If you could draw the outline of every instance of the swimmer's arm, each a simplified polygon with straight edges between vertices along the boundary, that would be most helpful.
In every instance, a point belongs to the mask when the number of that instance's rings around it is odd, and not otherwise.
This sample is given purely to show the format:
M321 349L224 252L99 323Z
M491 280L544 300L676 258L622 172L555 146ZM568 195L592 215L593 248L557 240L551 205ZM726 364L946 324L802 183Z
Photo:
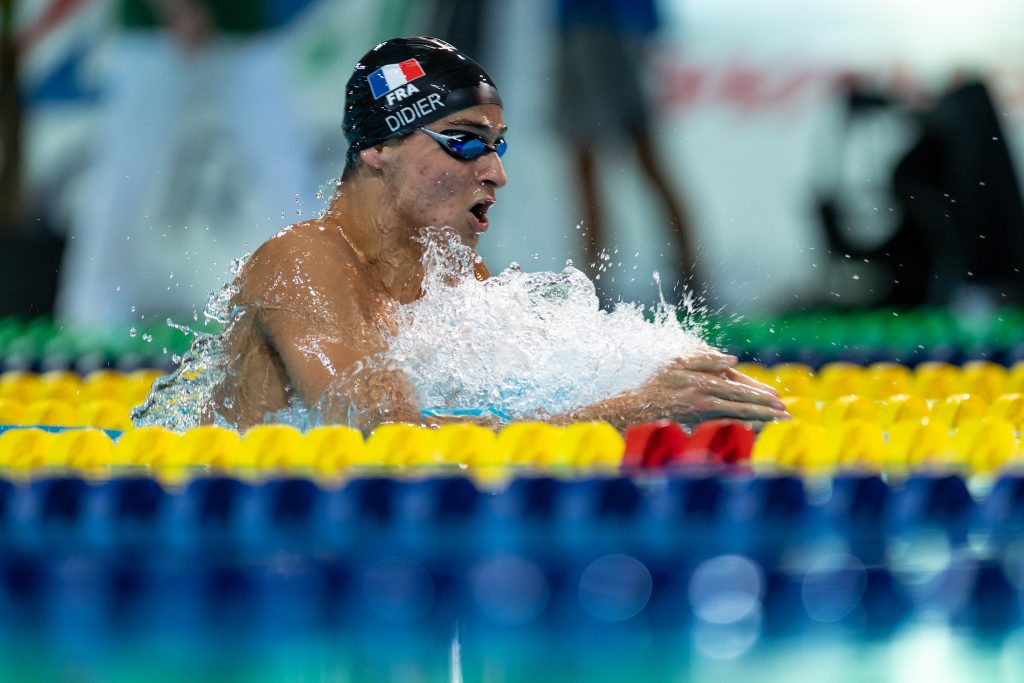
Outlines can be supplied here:
M789 418L777 391L740 373L734 368L735 358L710 349L698 356L677 359L664 368L642 386L569 413L552 417L551 421L559 425L579 421L604 420L621 430L635 424L661 419L668 419L691 426L708 419L724 418L746 422L756 429L769 422Z
M382 422L416 422L419 416L413 389L404 374L393 370L377 369L371 372L354 372L367 357L384 350L379 334L363 321L353 320L343 328L357 333L339 337L334 329L331 334L322 333L318 326L284 311L265 310L261 320L264 332L281 357L290 381L305 404L322 412L321 417L326 423L349 423L354 410L361 414L359 427L369 429Z
M379 421L410 421L419 417L409 381L400 373L385 371L361 374L358 381L345 383L360 361L386 348L379 329L369 313L354 273L332 255L331 243L323 244L307 237L285 234L269 241L254 254L242 275L239 302L254 309L257 329L281 360L288 382L307 406L316 407L328 391L346 396L360 406L382 406ZM340 414L323 416L328 420L346 422L340 402L325 402L336 407Z

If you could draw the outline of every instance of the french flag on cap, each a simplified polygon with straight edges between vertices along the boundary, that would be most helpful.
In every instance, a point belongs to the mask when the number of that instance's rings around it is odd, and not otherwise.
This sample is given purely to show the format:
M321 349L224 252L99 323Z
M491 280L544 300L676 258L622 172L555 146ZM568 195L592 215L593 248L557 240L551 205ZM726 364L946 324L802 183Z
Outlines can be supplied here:
M367 76L374 98L377 99L397 88L425 75L424 71L416 59L409 59L400 63L384 65Z

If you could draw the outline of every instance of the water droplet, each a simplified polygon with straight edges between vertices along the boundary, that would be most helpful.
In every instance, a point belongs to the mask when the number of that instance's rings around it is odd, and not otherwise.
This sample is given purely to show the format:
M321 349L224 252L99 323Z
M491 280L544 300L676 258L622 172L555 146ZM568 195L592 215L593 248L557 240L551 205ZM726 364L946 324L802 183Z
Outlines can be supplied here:
M129 336L134 339L137 335L137 330L135 327L131 327L129 331Z
M145 342L150 343L151 343L153 339L152 335L148 333L143 333L142 338Z

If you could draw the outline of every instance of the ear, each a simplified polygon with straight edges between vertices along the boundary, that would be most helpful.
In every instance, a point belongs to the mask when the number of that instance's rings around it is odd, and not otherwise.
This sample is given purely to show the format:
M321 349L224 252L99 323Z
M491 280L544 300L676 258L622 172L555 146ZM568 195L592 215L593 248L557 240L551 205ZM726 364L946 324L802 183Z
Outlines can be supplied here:
M360 160L370 168L376 171L380 171L388 162L394 146L386 143L381 143L360 151Z

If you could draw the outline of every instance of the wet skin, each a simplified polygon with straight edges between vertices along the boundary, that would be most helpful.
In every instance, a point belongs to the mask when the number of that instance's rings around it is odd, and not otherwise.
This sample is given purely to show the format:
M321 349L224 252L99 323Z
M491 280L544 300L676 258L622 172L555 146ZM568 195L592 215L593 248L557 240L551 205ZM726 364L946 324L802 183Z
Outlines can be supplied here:
M342 182L323 217L288 227L261 245L239 275L234 303L243 311L229 335L227 347L232 367L204 418L211 422L215 411L241 428L264 422L265 414L285 408L293 395L312 407L326 393L349 397L359 406L372 407L367 426L386 421L422 422L412 388L398 371L380 371L351 382L349 374L363 358L385 350L384 333L393 329L396 308L422 296L422 246L416 241L425 226L451 226L465 245L475 250L482 233L489 227L486 212L507 180L502 162L494 153L467 162L453 158L426 134L419 132L361 151L358 169ZM776 391L734 371L736 359L709 348L701 354L669 364L641 387L566 415L554 416L553 422L604 419L619 427L660 417L690 423L713 417L729 417L757 425L787 416ZM433 131L461 130L479 133L492 145L506 130L500 106L480 104L429 124ZM324 419L345 422L343 400ZM475 272L479 280L490 276L482 261Z

